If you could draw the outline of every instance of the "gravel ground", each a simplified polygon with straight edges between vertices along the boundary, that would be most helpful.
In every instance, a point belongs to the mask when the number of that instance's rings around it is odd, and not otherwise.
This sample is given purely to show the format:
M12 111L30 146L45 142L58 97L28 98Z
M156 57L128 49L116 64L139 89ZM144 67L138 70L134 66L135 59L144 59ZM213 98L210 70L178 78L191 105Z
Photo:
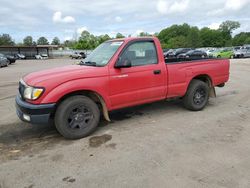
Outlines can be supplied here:
M250 59L232 60L230 82L223 88L217 88L217 98L211 99L207 108L200 112L190 112L183 108L180 100L154 103L113 112L111 115L112 123L102 121L97 131L90 137L75 141L68 141L61 137L51 125L46 126L30 125L19 121L15 113L14 98L17 92L18 80L27 73L48 68L71 64L75 61L67 59L56 59L52 60L40 61L35 60L19 61L7 68L0 68L0 188L45 187L169 187L214 187L250 187L250 79Z

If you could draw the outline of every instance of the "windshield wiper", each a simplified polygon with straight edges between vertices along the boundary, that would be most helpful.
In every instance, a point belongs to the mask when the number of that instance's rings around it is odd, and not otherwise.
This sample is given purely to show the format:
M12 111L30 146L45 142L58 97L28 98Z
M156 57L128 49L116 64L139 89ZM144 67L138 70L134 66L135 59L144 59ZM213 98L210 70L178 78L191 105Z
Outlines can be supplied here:
M96 62L86 61L87 62L82 61L81 60L80 65L93 66L97 66Z

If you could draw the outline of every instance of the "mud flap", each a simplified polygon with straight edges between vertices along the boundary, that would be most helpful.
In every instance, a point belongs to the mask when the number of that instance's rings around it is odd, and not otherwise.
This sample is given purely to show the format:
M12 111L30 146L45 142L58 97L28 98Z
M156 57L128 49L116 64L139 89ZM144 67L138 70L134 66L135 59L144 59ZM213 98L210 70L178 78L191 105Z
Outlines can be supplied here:
M96 95L99 99L101 103L103 112L103 115L106 121L111 122L110 118L109 117L109 113L107 108L105 102L102 97L100 97L97 93Z
M216 98L216 94L215 87L210 87L209 97L210 96L212 98Z

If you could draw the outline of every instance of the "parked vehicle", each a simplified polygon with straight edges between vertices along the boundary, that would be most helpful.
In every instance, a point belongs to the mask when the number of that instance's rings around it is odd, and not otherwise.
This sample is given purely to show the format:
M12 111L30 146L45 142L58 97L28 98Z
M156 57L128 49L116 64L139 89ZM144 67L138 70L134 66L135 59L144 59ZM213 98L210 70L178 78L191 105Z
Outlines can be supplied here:
M6 55L6 57L8 60L10 64L15 63L16 62L16 58L15 57L10 55Z
M47 123L51 120L54 120L56 128L65 138L72 139L78 139L86 136L92 133L98 125L102 113L105 119L109 121L109 112L118 109L166 99L179 97L183 99L183 103L186 108L193 111L198 111L203 109L207 105L209 98L216 96L214 86L223 87L229 78L229 60L223 59L209 59L174 63L164 59L163 53L160 42L156 37L150 37L146 38L132 38L111 40L103 43L90 54L85 61L78 65L73 65L32 73L27 75L20 80L19 85L19 93L16 97L17 116L22 120L31 123Z
M209 49L211 50L207 50L206 53L208 57L213 57L213 53L217 50L213 49Z
M217 51L216 50L213 54L213 57L220 58L225 58L230 59L234 57L234 50L233 52L232 48L224 48L224 49Z
M250 57L250 47L243 47L242 49L235 51L234 52L234 58L243 58Z
M192 60L201 59L207 58L207 53L203 51L199 50L192 50L190 51L186 52L188 53L183 53L178 55L177 58L182 59Z
M13 56L17 59L26 59L26 56L22 54L16 54Z
M85 59L86 58L86 54L83 52L77 53L79 52L76 52L71 55L69 56L73 59Z
M232 50L237 51L242 49L242 46L236 46L232 48L234 49Z
M43 60L48 59L48 55L46 54L37 54L39 55L35 55L35 59L38 59Z
M174 54L176 50L175 49L171 49L166 52L163 52L164 56L164 58L167 58L174 57Z
M171 53L169 54L167 58L174 58L178 57L179 54L187 53L189 51L193 49L190 48L181 48L177 49Z
M9 63L8 59L2 54L0 54L0 68L3 67L7 67Z

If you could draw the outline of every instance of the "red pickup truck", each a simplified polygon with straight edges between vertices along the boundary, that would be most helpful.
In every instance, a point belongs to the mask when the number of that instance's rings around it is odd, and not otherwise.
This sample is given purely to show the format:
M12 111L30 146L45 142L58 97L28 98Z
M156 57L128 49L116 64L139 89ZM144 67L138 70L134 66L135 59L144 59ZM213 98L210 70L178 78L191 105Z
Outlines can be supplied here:
M102 114L106 120L110 121L108 112L118 109L166 99L179 97L183 99L184 106L188 109L195 111L202 110L208 102L209 97L215 97L215 86L223 87L229 78L229 60L221 59L203 59L199 60L178 62L165 60L160 42L157 38L151 37L149 38L131 38L110 40L102 44L97 48L83 61L78 65L73 65L32 73L27 75L20 80L19 85L19 93L16 98L16 104L17 114L21 120L35 124L46 123L53 120L57 129L65 138L72 139L76 139L84 137L92 133L98 125L100 117Z

